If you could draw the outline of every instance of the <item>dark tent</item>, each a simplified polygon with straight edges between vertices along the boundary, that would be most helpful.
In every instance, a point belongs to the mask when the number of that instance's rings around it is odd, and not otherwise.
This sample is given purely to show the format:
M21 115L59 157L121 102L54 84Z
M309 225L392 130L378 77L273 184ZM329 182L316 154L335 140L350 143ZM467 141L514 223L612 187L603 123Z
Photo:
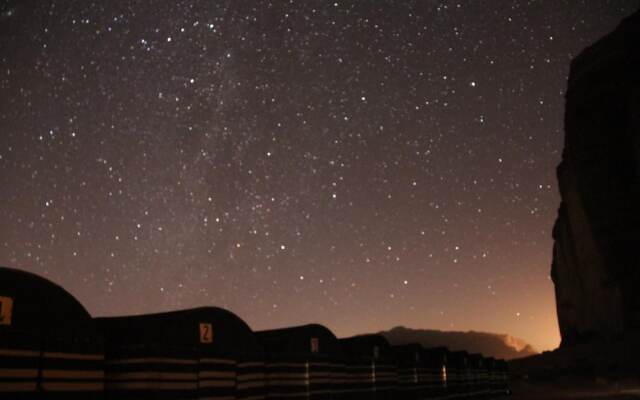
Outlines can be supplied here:
M266 357L267 387L268 397L277 398L302 398L325 399L334 397L335 392L340 390L345 371L344 357L339 344L334 334L326 327L316 324L302 326L254 332L264 346Z
M466 393L470 388L470 384L468 370L468 353L465 351L455 351L448 354L447 372L448 388L450 392L457 393Z
M424 348L418 343L399 345L392 347L398 366L398 383L397 392L402 399L415 399L422 398L427 389L426 369L426 365L424 361Z
M308 325L271 330L258 331L254 333L263 345L267 353L280 353L306 355L341 355L341 350L338 341L334 334L327 328L318 324L310 324Z
M488 391L492 394L501 396L509 393L509 389L507 373L507 362L503 360L490 357L484 358L484 366L488 374L487 383Z
M348 358L346 372L346 381L343 386L343 398L350 399L392 399L397 382L396 362L388 342L382 335L368 334L338 340L343 352Z
M65 336L72 335L77 332L82 336L85 332L94 330L94 325L90 315L76 299L64 289L56 284L37 275L24 271L4 267L0 267L0 295L5 299L0 302L1 311L0 326L9 326L13 328L35 334Z
M424 349L423 353L425 357L425 362L427 365L436 367L441 370L441 367L447 365L449 354L449 350L445 347L437 347L433 348L428 348Z
M508 363L504 360L500 359L495 361L495 367L494 365L495 370L497 391L504 394L510 394Z
M428 396L433 398L443 396L448 393L447 368L449 352L447 348L443 347L439 347L435 348L428 348L423 351L423 362L426 369L425 378L427 382L427 390Z
M100 318L96 320L104 333L107 356L106 381L106 392L116 394L118 398L136 398L143 396L157 398L176 399L219 397L234 398L260 396L263 392L264 383L262 355L261 348L247 324L234 314L224 309L212 307L203 307L189 310L135 316Z
M36 392L42 392L43 399L101 398L103 387L103 365L104 357L102 340L89 314L73 296L56 284L34 274L10 268L0 267L0 344L0 368L5 371L0 377L0 397L17 398L34 398Z
M497 360L493 357L488 357L484 359L485 362L485 366L487 370L488 378L488 385L492 393L497 393L500 391L499 374L497 367Z
M132 316L96 318L98 325L102 330L109 345L164 344L175 346L192 347L222 355L233 355L245 353L254 353L260 349L249 326L241 319L231 312L221 308L213 307L201 307L185 310Z
M488 390L488 372L486 368L484 358L482 354L477 353L473 353L468 355L468 366L470 374L471 380L470 384L471 388L471 393L479 395L486 393Z
M350 356L374 358L374 359L391 357L392 355L391 347L386 338L381 335L373 334L366 334L345 338L339 339L339 343L344 353Z

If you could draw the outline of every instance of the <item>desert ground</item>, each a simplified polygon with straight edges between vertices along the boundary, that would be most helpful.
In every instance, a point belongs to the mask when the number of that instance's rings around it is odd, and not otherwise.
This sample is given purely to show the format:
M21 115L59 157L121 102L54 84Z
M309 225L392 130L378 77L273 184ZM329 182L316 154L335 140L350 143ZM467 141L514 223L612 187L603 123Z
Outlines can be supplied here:
M571 381L559 383L555 382L530 382L521 380L513 382L512 387L513 395L509 397L514 400L604 400L625 400L640 399L640 385L633 382L624 382L626 383L600 381L600 382Z

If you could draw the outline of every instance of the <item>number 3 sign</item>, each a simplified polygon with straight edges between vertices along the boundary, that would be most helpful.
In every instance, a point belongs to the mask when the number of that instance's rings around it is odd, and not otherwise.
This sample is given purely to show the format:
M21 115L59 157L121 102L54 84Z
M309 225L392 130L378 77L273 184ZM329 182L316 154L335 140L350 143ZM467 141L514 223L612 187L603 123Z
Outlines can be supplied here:
M213 335L212 324L210 323L200 323L199 326L200 339L200 343L212 343L213 341Z

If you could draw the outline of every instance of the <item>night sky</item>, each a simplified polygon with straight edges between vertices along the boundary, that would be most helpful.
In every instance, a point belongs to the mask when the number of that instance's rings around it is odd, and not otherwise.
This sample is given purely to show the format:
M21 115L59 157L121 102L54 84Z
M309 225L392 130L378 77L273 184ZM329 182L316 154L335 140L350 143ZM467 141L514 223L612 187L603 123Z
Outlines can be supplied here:
M340 336L386 329L396 325L424 328L502 332L522 337L541 350L559 344L552 282L549 277L552 243L551 232L559 201L555 172L562 150L564 94L570 59L636 9L639 1L307 1L32 1L0 1L0 264L42 274L69 290L96 316L163 311L205 305L229 308L257 330L313 322L324 323Z

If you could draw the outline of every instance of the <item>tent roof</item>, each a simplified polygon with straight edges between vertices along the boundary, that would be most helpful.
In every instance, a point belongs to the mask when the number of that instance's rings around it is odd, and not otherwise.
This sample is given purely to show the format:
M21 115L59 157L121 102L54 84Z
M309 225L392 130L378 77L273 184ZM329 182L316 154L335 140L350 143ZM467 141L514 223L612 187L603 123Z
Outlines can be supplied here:
M260 351L260 347L248 325L240 318L230 311L216 307L201 307L192 309L160 313L130 316L98 318L97 323L104 333L107 344L113 346L142 345L156 345L194 347L220 353L252 353Z
M478 353L472 353L468 355L469 365L469 366L482 367L484 363L484 358L482 354Z
M383 336L375 334L367 334L339 339L340 345L344 353L353 356L374 357L374 350L377 346L380 356L383 357L389 355L391 351L391 347L388 341Z
M453 351L455 352L450 352L448 356L448 365L450 365L460 367L466 367L467 365L468 353L465 351Z
M313 354L311 340L317 340L318 348L317 354L321 355L332 355L334 356L342 354L337 338L328 328L318 324L310 324L306 325L279 329L259 331L255 333L257 337L262 343L266 352L272 352L292 354L307 355Z
M407 362L411 363L422 362L424 349L422 345L418 343L411 343L407 344L392 346L392 351L400 363L401 362Z
M424 350L423 354L426 361L431 364L436 365L440 365L448 363L449 356L450 352L446 347L437 347L433 348L428 348Z
M7 327L36 334L49 336L53 335L72 336L71 331L82 335L94 331L91 317L84 307L68 292L60 286L42 277L32 273L12 268L0 267L0 297L4 298L3 307L4 323L0 328ZM9 307L11 316L9 321L8 314Z

